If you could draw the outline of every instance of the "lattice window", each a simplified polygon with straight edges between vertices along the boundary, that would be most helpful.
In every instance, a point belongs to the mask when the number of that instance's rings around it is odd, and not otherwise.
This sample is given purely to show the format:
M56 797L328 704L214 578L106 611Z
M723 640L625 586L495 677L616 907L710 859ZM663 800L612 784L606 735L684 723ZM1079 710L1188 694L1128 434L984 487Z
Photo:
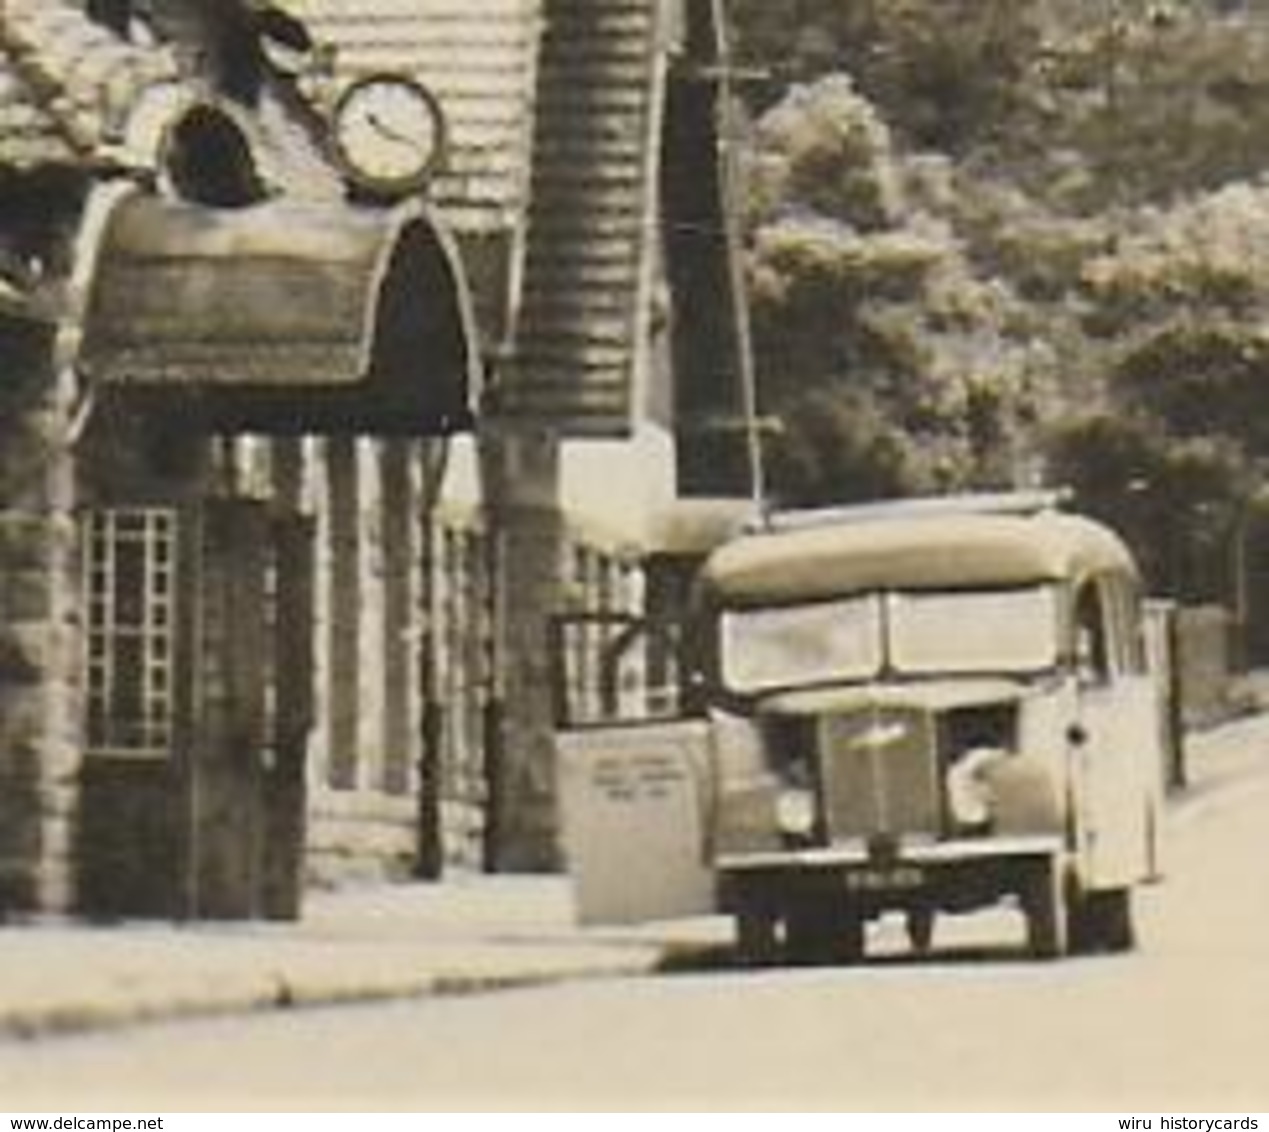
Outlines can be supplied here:
M177 528L175 511L160 508L102 509L87 516L84 564L84 589L86 600L87 742L92 753L164 757L169 754L173 727L174 654Z

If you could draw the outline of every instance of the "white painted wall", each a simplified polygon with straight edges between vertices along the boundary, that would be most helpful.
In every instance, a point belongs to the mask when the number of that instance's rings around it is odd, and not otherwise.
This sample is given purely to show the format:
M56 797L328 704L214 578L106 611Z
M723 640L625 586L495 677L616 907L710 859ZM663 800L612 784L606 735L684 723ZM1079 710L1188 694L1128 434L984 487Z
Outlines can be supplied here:
M630 440L573 440L564 443L561 458L561 492L563 509L573 527L598 544L612 547L646 547L657 517L672 506L675 496L675 471L673 438L665 428L645 422L639 425Z

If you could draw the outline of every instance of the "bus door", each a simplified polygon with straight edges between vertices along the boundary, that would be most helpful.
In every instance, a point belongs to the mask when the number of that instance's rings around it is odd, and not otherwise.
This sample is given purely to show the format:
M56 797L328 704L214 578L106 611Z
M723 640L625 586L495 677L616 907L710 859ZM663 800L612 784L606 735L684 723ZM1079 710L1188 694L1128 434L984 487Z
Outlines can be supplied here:
M1158 692L1155 679L1146 669L1140 637L1125 623L1129 614L1117 607L1114 593L1089 583L1077 602L1078 631L1084 640L1078 649L1079 717L1074 754L1079 761L1080 812L1077 824L1087 883L1098 889L1123 889L1143 879L1154 870L1152 844L1158 831L1150 826L1158 820L1151 783L1158 778L1161 765Z

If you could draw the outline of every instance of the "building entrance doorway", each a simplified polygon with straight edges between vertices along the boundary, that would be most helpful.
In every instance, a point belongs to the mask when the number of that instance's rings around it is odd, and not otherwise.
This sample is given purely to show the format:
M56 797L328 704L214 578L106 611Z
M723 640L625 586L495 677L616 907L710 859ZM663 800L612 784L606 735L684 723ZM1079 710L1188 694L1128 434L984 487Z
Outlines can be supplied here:
M260 501L212 498L176 507L107 508L91 511L84 519L84 581L87 744L80 815L80 906L100 917L161 915L182 918L288 918L298 915L303 857L307 736L311 725L312 524L305 516Z

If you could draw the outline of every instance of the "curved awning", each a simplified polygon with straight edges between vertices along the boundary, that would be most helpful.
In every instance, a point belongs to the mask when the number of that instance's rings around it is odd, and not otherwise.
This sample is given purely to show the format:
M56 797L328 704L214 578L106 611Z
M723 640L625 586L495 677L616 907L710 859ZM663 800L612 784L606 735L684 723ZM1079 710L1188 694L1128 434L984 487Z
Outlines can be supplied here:
M443 434L470 427L478 388L479 357L469 296L460 263L450 239L421 205L382 210L331 202L273 200L236 209L216 209L136 191L113 200L102 219L87 290L76 368L94 387L194 421L207 429L287 433Z

